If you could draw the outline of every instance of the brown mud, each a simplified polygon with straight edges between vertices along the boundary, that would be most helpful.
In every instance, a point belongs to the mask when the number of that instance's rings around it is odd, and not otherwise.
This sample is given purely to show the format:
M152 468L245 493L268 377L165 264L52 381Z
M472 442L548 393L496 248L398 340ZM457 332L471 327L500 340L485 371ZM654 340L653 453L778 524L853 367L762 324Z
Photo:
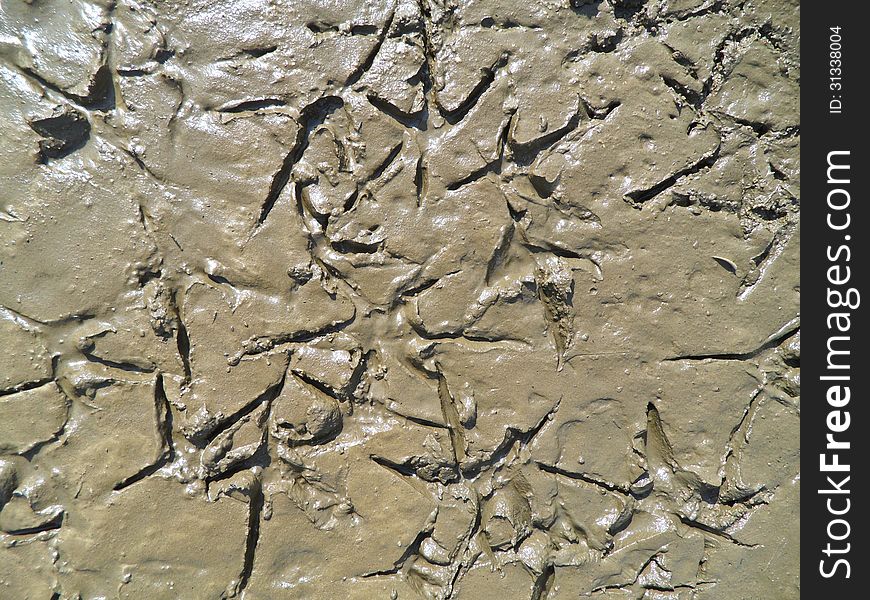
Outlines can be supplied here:
M111 1L7 0L0 10L0 598L489 599L789 600L798 598L799 370L799 30L796 0L377 0Z

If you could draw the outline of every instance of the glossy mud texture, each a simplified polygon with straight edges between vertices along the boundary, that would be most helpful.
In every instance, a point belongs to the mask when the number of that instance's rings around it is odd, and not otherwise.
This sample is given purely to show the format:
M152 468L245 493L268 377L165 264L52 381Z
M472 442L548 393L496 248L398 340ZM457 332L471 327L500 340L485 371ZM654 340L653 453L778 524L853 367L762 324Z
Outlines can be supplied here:
M0 599L429 599L785 600L798 598L799 234L798 8L790 0L475 0L106 2L2 0L0 9Z

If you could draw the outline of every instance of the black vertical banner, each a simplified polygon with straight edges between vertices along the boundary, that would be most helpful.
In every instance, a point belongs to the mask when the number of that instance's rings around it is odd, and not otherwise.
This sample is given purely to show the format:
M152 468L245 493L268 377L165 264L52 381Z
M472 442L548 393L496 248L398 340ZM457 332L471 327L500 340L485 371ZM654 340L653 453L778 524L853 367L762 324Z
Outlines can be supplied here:
M801 119L802 123L801 158L801 219L804 223L801 250L802 323L801 492L801 584L804 597L863 598L865 527L867 487L863 485L868 455L867 373L863 349L870 298L866 284L870 214L866 209L866 180L868 176L865 113L870 103L865 84L869 33L862 21L863 3L842 1L803 3L801 7Z

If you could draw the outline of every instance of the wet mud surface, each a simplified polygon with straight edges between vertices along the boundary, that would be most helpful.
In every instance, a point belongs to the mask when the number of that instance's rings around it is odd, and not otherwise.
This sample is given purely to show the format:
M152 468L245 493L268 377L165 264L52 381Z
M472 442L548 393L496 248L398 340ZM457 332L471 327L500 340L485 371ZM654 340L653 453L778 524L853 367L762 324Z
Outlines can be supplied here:
M499 0L86 2L82 0L3 0L0 9L0 585L1 598L485 599L729 600L798 599L799 373L799 38L797 2L782 0Z

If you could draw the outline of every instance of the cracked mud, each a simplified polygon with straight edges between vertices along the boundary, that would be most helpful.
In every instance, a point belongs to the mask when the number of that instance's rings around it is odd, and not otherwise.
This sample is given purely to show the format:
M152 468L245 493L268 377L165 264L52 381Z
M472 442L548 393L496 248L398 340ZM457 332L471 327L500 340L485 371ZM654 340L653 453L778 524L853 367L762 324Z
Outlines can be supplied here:
M0 4L0 342L0 598L415 599L789 600L798 598L799 370L799 34L796 0L480 0L93 2L82 0L8 0Z

